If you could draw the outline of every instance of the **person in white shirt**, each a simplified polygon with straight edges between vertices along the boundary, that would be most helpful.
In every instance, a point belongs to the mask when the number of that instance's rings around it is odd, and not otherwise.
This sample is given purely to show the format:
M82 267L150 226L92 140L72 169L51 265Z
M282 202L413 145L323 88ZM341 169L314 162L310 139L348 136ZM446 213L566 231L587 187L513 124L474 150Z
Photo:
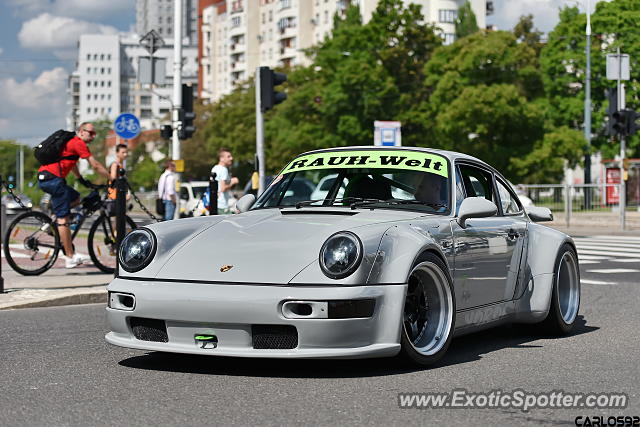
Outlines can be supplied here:
M174 219L177 199L176 190L175 164L172 160L168 160L165 164L166 169L160 177L158 183L158 197L162 199L165 207L164 221Z
M225 148L221 148L218 152L219 163L212 168L211 173L216 173L216 179L218 182L218 214L226 214L231 213L230 199L232 198L231 189L239 183L238 178L234 177L232 178L228 168L233 164L233 158L231 152Z

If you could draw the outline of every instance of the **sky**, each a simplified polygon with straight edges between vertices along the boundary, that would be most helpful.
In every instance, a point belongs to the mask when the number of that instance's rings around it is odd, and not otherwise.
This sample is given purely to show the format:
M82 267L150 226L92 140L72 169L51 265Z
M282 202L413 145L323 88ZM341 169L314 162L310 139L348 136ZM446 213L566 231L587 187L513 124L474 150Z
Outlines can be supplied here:
M135 0L0 0L0 139L12 139L30 145L35 145L57 129L65 128L68 109L66 89L68 75L73 70L77 56L77 44L80 34L109 34L131 31L135 23ZM587 0L494 0L494 15L487 17L487 22L505 30L512 29L521 15L533 13L535 26L546 33L553 28L558 20L558 8L564 4L582 4Z

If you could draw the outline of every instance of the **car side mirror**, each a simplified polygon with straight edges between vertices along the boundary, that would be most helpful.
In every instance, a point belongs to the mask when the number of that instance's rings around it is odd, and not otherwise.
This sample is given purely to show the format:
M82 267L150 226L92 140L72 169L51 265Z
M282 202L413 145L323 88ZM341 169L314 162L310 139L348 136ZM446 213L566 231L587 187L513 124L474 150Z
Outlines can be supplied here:
M241 213L248 211L250 207L255 203L256 197L252 194L247 194L242 197L236 202L236 209Z
M535 222L540 222L553 221L553 215L550 209L545 207L529 206L531 207L525 207L525 211L531 220Z
M466 228L466 220L472 218L481 218L494 216L497 212L497 206L492 202L482 197L470 197L465 199L464 199L459 209L458 220L459 225L463 228Z

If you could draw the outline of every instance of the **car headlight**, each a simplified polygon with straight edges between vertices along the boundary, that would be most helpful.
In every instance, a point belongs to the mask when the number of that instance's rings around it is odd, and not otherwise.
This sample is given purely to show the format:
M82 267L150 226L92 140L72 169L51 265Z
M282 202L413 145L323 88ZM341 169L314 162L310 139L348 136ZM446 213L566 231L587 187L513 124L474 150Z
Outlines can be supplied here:
M346 277L353 273L358 267L362 259L363 251L362 244L360 240L354 233L343 231L335 234L328 238L321 248L319 260L321 269L327 277L335 279L341 279Z
M128 272L136 272L147 266L154 257L156 250L156 239L154 234L148 229L141 228L132 231L126 235L121 244L119 252L119 262L123 269Z

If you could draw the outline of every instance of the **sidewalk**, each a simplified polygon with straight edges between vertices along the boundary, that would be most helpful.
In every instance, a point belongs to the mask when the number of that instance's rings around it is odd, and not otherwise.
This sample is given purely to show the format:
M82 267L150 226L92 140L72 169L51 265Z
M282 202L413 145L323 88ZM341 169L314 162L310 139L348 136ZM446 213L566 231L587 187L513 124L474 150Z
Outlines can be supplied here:
M5 293L0 294L0 310L23 308L95 303L107 303L106 285L113 279L112 275L103 273L92 265L84 265L68 270L64 268L54 268L39 276L23 276L13 271L2 257L2 276L4 280Z

